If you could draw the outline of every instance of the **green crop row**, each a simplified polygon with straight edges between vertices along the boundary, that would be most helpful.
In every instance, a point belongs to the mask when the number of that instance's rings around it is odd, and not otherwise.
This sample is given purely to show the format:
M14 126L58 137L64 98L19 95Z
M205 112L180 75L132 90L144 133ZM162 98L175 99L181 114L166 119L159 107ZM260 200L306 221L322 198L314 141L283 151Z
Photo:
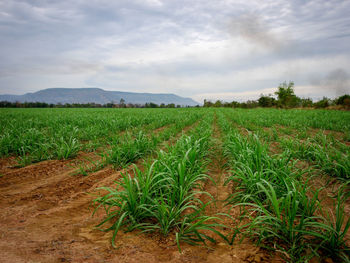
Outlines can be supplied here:
M295 139L289 138L283 138L279 140L281 147L287 150L293 158L301 159L302 160L306 160L312 163L315 163L317 168L332 176L342 179L350 180L350 157L349 153L350 149L349 147L343 146L341 151L334 147L330 144L320 144L311 139L304 141L300 141Z
M121 168L155 151L158 144L169 139L177 134L187 126L191 125L197 120L197 116L191 115L187 115L182 121L166 127L158 133L147 134L142 130L137 129L127 133L120 137L116 138L108 143L108 148L99 154L102 157L96 161L89 159L83 161L78 170L77 174L87 175L92 172L95 172L110 164L115 168Z
M334 177L347 180L350 178L350 147L344 143L336 139L332 133L327 135L321 130L317 133L312 135L308 134L305 127L296 130L290 127L280 128L273 127L268 131L257 125L251 123L250 130L265 141L275 141L279 143L279 147L283 150L288 151L288 154L294 159L306 160L311 164L315 164L317 168ZM288 136L279 135L279 133L282 133ZM232 120L232 116L227 116Z
M301 110L295 109L291 110L279 109L225 109L223 110L231 120L244 127L248 127L251 125L255 125L263 127L271 127L275 125L286 126L301 129L308 127L340 131L349 133L350 129L350 112L346 111L315 110Z
M107 215L98 227L108 222L113 222L107 230L113 230L113 245L117 234L122 226L127 232L138 228L144 232L156 231L165 236L171 233L175 233L176 240L180 250L180 242L186 242L192 244L205 241L216 242L213 238L207 235L205 231L210 231L224 238L226 238L216 229L222 226L215 221L217 218L204 215L205 204L200 200L199 195L211 195L201 190L201 182L210 179L205 170L210 142L211 130L211 121L204 120L189 136L183 135L173 146L169 146L166 151L159 151L156 160L144 163L145 169L141 170L135 167L133 173L125 173L115 188L105 187L100 189L106 190L108 193L94 200L97 209L102 206L106 208ZM213 116L205 118L210 120Z
M24 166L30 163L50 159L65 159L73 157L80 151L92 151L101 146L104 146L118 139L118 134L124 130L150 131L163 126L175 123L181 123L189 118L193 118L197 119L203 116L203 112L199 110L184 109L179 111L173 111L170 109L164 109L156 111L152 109L143 109L136 111L138 109L22 109L1 109L0 126L0 156L5 156L14 155L19 157L19 165Z
M244 136L227 124L224 115L219 115L219 124L226 134L224 152L232 171L226 183L233 182L235 187L234 192L227 200L228 204L243 208L243 217L248 218L249 222L238 228L237 232L241 232L256 241L258 245L276 251L280 251L287 262L303 262L315 256L331 257L338 261L349 262L349 248L346 243L346 235L350 226L350 220L346 217L344 203L348 196L341 189L338 194L335 211L328 214L321 204L319 197L319 189L315 191L309 182L313 178L308 175L304 176L309 171L298 169L290 151L285 151L280 154L271 156L268 153L268 145L262 142L258 136L251 134Z

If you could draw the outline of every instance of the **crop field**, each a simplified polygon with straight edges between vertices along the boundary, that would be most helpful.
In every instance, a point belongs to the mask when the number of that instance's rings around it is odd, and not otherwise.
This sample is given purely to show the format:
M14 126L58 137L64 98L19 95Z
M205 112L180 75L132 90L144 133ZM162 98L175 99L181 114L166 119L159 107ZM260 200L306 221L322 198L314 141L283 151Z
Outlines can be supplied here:
M0 109L0 262L307 262L350 262L350 111L308 110L204 108L156 109L54 109Z

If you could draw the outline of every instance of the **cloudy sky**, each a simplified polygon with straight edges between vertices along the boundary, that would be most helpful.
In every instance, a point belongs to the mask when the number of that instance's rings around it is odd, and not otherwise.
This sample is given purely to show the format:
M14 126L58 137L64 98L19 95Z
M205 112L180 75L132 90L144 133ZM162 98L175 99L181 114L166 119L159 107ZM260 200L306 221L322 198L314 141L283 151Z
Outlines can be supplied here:
M98 87L109 90L162 93L173 93L200 101L205 98L213 100L220 99L225 101L255 99L261 94L273 93L278 85L284 81L294 80L296 95L317 99L323 96L335 97L350 91L350 0L314 0L310 1L294 0L258 0L254 1L244 0L225 1L215 0L118 0L114 1L82 0L34 0L22 1L0 0L0 94L21 94L47 88L56 87L78 88L83 87Z

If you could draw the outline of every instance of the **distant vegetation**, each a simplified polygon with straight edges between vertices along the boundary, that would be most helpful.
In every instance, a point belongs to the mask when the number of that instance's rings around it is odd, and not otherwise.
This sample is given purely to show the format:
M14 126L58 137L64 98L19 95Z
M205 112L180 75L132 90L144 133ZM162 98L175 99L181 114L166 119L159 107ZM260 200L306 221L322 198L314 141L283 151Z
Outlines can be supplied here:
M266 95L262 94L258 100L249 100L245 102L239 102L235 101L229 102L223 102L218 100L214 103L210 101L204 100L204 107L220 107L243 108L269 107L282 108L300 108L298 107L307 108L325 108L329 107L350 109L350 95L346 94L337 98L333 100L326 97L314 103L311 98L301 98L295 95L294 90L294 82L285 83L285 82L280 84L275 93L276 99L272 94Z
M175 105L174 103L166 104L163 103L159 105L153 102L142 104L125 103L125 102L122 98L119 103L109 103L105 104L91 103L71 103L73 104L67 103L63 104L61 103L55 104L51 104L43 102L18 102L0 101L0 108L181 108L181 105Z
M122 104L138 106L139 105L144 105L151 102L155 103L159 105L163 103L166 105L168 104L196 106L198 103L190 98L186 98L172 94L139 93L131 92L109 91L98 88L49 88L32 93L28 93L21 95L13 95L9 94L5 95L0 95L0 101L17 102L21 103L38 102L43 102L49 104L59 105L59 103L65 105L70 105L74 104L79 105L90 105L94 103L95 105Z
M240 108L255 108L259 107L270 108L322 108L345 109L350 110L350 95L346 94L332 100L331 98L324 97L320 100L315 102L310 98L301 98L295 95L294 90L294 82L283 82L278 86L277 90L274 94L264 95L262 93L258 100L250 100L243 102L231 101L233 102L224 102L218 99L215 103L204 99L203 107L217 107ZM143 104L137 103L126 103L122 97L119 102L112 102L104 104L91 102L89 103L58 103L32 102L20 102L0 101L0 108L178 108L185 107L182 105L171 103L167 104L163 103L159 104L152 102L148 102ZM193 106L184 106L186 107L193 107ZM194 106L199 107L199 105Z

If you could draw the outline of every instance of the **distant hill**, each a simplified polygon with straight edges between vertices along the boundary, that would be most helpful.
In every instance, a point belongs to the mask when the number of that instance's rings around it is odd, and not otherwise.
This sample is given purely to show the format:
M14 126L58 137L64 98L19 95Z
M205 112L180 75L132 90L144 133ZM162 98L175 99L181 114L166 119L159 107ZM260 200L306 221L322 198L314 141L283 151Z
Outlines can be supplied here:
M67 103L91 103L104 104L113 102L115 103L119 103L121 99L125 99L125 103L142 104L152 102L158 104L162 103L167 104L174 103L175 105L190 106L194 106L200 104L190 98L181 97L174 94L163 94L143 93L139 93L115 91L108 91L98 88L77 88L73 89L67 88L50 88L31 93L27 93L23 95L0 95L0 101L19 102L43 102L51 104L51 103L55 104L60 103L64 104Z

